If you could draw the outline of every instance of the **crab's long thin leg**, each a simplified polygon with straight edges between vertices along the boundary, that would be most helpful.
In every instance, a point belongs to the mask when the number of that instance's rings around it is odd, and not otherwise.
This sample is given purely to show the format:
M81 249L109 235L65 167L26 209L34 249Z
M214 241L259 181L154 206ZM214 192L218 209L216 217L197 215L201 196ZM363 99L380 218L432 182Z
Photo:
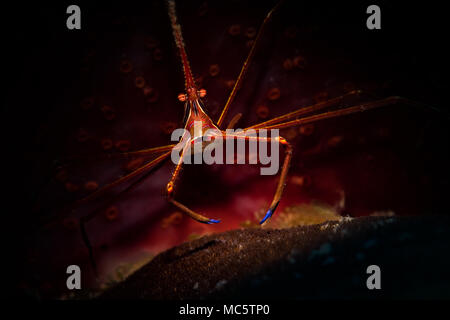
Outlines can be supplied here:
M61 160L62 164L58 165L58 169L66 167L74 162L85 161L93 161L111 159L125 159L134 157L138 156L145 157L153 155L171 150L176 144L172 144L170 145L162 146L145 149L127 152L111 153L88 155L70 156L65 158Z
M169 145L155 147L139 150L126 152L114 153L109 153L102 155L97 155L100 157L104 156L105 158L109 159L114 158L112 159L119 158L127 158L135 156L147 156L156 154L171 150L172 148L176 146L175 144L171 144Z
M103 204L98 208L87 215L80 218L79 220L82 239L87 249L88 249L89 257L92 267L96 276L98 276L97 268L94 256L93 248L89 239L88 234L86 230L86 223L90 221L93 217L100 213L106 207L112 203L112 202L117 201L117 198L133 189L138 186L140 182L144 181L151 172L147 172L147 173L137 180L132 183L126 188L122 190L113 198L107 202Z
M101 207L85 216L85 220L88 221L90 220L101 211L101 210L117 200L117 198L130 191L136 187L142 182L154 171L150 170L152 169L157 165L163 161L168 155L170 153L166 153L162 159L162 157L154 159L151 163L148 164L149 166L151 164L151 167L146 167L146 172L140 177L136 180L134 181L124 189L120 191L112 198L103 204L102 203Z
M147 164L136 170L131 174L137 173L132 176L129 175L117 180L103 188L106 188L115 183L121 180L120 183L125 181L138 174L146 170L148 171L137 180L132 182L128 187L120 191L116 196L100 206L100 207L88 214L80 218L79 221L80 228L82 239L85 245L88 250L90 263L94 271L95 276L98 276L97 266L95 261L93 249L88 234L86 230L86 223L99 213L107 206L113 202L117 200L117 198L133 189L139 185L143 181L144 181L151 172L150 170L169 156L170 152L168 152L156 158L152 161ZM82 200L87 201L86 198ZM75 204L79 204L81 199L80 201ZM124 178L128 179L122 180Z
M174 199L173 194L175 190L176 181L180 173L187 150L190 148L194 141L195 140L187 140L183 149L176 167L169 182L166 187L166 193L168 201L195 220L205 224L219 223L221 220L211 219L206 217L202 215L195 212L179 202Z
M237 79L229 96L220 116L217 122L217 126L220 128L224 121L227 114L229 108L235 97L237 92L241 86L251 62L253 57L255 53L255 49L262 36L264 30L267 24L270 20L274 11L279 7L282 1L279 1L269 12L265 18L262 24L252 45L248 55L242 67Z
M216 219L211 219L204 216L195 212L179 202L175 200L171 197L169 197L168 200L171 203L183 212L189 215L190 217L199 222L208 224L219 223L220 223L220 220Z
M256 129L263 128L295 118L304 115L312 113L331 107L336 106L341 103L347 98L353 96L358 96L363 92L360 90L354 90L345 94L313 105L301 108L292 112L277 117L261 123L256 124L245 129Z
M286 153L281 172L280 177L274 197L268 210L265 216L260 223L263 223L272 216L278 205L284 190L286 183L287 174L292 156L292 146L282 137L273 138L246 136L235 134L228 134L222 131L222 135L217 136L216 139L236 139L250 141L260 141L271 142L275 140L275 139L285 147L285 153ZM187 214L192 218L200 222L209 224L221 222L218 220L210 219L199 214L173 199L173 194L176 180L180 172L183 161L187 148L191 146L193 140L187 142L180 157L179 161L170 181L167 185L166 189L168 200L182 211Z
M315 115L305 117L287 122L270 125L263 127L258 127L258 129L282 129L314 122L326 119L334 118L355 113L361 112L390 105L395 105L401 103L407 104L410 106L425 108L428 108L428 106L400 97L396 96L392 96L387 98L361 104L355 106L332 111L322 113ZM432 110L436 109L429 109Z
M94 256L93 248L89 239L89 237L86 230L86 219L82 218L80 218L80 230L83 242L88 250L89 258L89 260L93 269L95 277L97 278L98 276L98 271Z
M226 132L222 132L223 136L221 137L225 140L229 139L233 139L251 141L264 141L269 143L275 141L279 142L285 149L285 157L283 163L279 180L273 199L267 212L265 216L261 221L260 224L262 224L273 215L279 203L285 187L286 183L287 175L289 168L292 156L293 149L291 144L287 142L284 138L280 136L275 138L271 138L250 136L245 136L237 134L226 134Z
M169 156L171 152L166 152L146 164L142 166L130 173L106 185L95 192L75 202L74 206L77 206L99 197L115 187L145 172L151 170L155 166L164 160Z
M88 250L90 262L96 276L98 276L97 268L94 256L94 252L88 234L86 230L86 223L88 222L98 214L106 207L115 201L121 196L127 193L138 186L142 182L152 173L152 171L148 171L137 180L132 182L128 187L122 190L111 199L104 203L98 208L90 213L80 218L79 220L82 239L85 245ZM157 165L157 162L155 162L153 167Z

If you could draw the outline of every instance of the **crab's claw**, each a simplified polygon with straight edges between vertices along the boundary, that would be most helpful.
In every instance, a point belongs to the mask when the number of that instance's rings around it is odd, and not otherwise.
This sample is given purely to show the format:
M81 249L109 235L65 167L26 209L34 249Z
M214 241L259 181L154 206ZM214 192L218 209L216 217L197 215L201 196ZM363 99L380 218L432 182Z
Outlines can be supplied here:
M184 205L175 200L170 196L169 196L168 201L170 202L178 208L183 212L188 215L195 220L202 223L209 224L214 224L222 222L220 221L222 220L215 219L211 219L199 214L188 208ZM169 187L172 186L169 182ZM172 194L170 191L169 195L171 195Z

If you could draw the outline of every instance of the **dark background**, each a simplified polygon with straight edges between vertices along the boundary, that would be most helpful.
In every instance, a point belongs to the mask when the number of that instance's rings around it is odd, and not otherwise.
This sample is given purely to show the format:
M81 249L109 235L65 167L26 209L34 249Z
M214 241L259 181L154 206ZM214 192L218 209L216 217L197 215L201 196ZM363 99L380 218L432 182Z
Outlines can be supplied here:
M30 270L28 255L31 244L39 243L37 252L52 256L51 246L39 242L43 220L53 218L55 209L76 199L48 186L54 175L54 161L71 154L96 153L95 143L79 146L73 138L79 127L93 127L94 136L107 132L117 139L133 137L132 150L167 143L167 136L160 133L160 122L181 120L182 110L176 99L177 94L183 91L183 80L163 2L149 1L105 2L79 1L75 3L35 1L4 5L2 11L3 72L2 125L4 172L3 210L6 244L11 250L10 258L20 275L14 287L23 284L40 287L48 276L45 271ZM383 180L373 187L381 194L372 204L369 198L360 200L349 213L353 215L362 215L366 213L360 206L375 207L384 201L404 214L447 214L448 172L448 94L445 71L448 63L447 32L444 7L434 3L366 2L285 2L269 26L258 49L249 77L225 123L237 112L243 112L242 127L259 121L253 112L273 82L282 88L283 97L271 115L282 114L314 101L314 97L326 90L329 98L345 93L344 83L351 82L350 88L363 89L380 98L396 94L436 107L438 114L388 111L372 118L364 118L358 128L364 128L367 122L382 127L387 113L389 125L400 133L386 143L390 149L398 151L401 159L410 159L405 169L407 178L391 188L406 186L400 198L390 199ZM239 71L247 50L242 39L240 43L227 36L226 30L233 23L258 27L268 10L274 5L274 1L209 1L206 16L198 17L204 1L179 3L177 8L194 74L205 75L204 85L208 90L208 112L216 119L229 91L223 83L207 76L209 64L219 63L223 80L232 79ZM133 75L143 75L152 86L160 90L157 105L150 105L141 99L131 81L125 82L118 71L120 59L128 59L134 62ZM86 116L76 111L85 96L94 96L98 105L107 104L122 105L122 110L113 128L98 119L99 115ZM304 55L309 63L304 72L282 76L278 67L285 57L297 55ZM426 127L431 129L427 134L426 147L412 155L403 150L407 136ZM371 4L380 5L382 15L382 30L366 29L366 7ZM81 7L82 30L66 29L66 7L74 3ZM139 36L149 33L158 39L164 57L159 63L152 60L153 49L146 51ZM298 33L294 40L280 41L286 29L293 26ZM396 163L389 172L381 168L376 175L385 173L395 181L398 168ZM118 232L121 241L137 228L129 226ZM155 220L146 218L133 223L154 224ZM206 193L209 205L214 206L215 197ZM193 181L197 173L186 172L187 180ZM39 199L44 199L39 210L34 209ZM427 184L420 180L423 174L431 181ZM335 123L334 127L350 127L345 123ZM343 152L351 152L355 146L349 145ZM31 280L29 275L36 271L38 275ZM341 159L338 153L328 157L332 163L334 155ZM201 201L205 194L193 196ZM48 296L58 295L55 288ZM359 180L356 174L348 180ZM326 135L328 129L324 128L321 134ZM188 191L182 198L190 198ZM87 264L85 252L82 261ZM61 270L59 266L48 270Z

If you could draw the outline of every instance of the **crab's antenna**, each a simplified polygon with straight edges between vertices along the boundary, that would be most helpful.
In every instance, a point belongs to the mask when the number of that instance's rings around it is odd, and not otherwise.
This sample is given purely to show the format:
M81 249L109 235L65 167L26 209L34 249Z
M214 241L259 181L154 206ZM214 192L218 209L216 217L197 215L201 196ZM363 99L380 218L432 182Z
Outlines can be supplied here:
M195 82L192 73L187 55L180 25L177 20L176 10L175 5L175 0L168 0L167 2L168 8L168 12L176 45L181 59L185 80L185 84L186 92L191 88L196 88Z
M220 116L217 122L217 126L221 127L229 108L235 97L246 75L248 69L255 53L257 45L262 37L263 32L265 28L270 20L273 14L280 6L283 2L283 0L280 0L269 12L266 16L258 32L251 48L238 76L237 80L235 82L232 90L229 96Z

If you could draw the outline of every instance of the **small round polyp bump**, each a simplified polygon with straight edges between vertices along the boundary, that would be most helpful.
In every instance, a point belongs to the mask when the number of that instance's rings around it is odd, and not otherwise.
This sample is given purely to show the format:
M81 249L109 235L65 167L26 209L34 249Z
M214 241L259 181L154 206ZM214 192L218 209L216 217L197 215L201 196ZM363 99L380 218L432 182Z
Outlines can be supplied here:
M229 27L228 32L231 36L236 36L240 34L241 30L241 28L239 24L234 24Z
M209 67L209 72L210 76L215 77L220 73L220 68L218 64L214 64Z
M70 182L66 182L65 185L65 187L67 191L73 193L71 192L75 192L79 190L79 186L75 184Z
M130 144L131 144L129 140L120 140L116 142L115 146L119 151L124 152L129 150Z
M307 136L312 134L314 130L314 125L312 124L305 124L307 125L300 126L299 130L300 134L305 135Z
M96 190L99 186L97 182L95 181L89 181L85 183L84 188L86 191L91 192Z
M274 87L269 90L267 94L268 99L273 101L279 99L281 94L280 89L276 87Z
M112 107L105 105L103 106L102 106L101 110L103 114L105 119L109 121L114 119L116 115L115 112L115 111Z
M159 41L152 37L153 36L148 36L145 40L145 44L147 48L152 49L153 49L159 46Z
M256 112L258 116L259 117L263 119L267 118L269 114L269 108L265 105L261 105L257 108Z
M81 128L81 130L80 128L77 134L77 140L80 142L84 142L88 140L89 139L89 135L87 131L86 130Z
M251 39L255 37L256 35L256 28L252 27L248 27L246 30L245 34L247 38Z
M246 42L246 46L249 48L254 44L254 40L252 39L251 39Z
M172 134L172 133L176 128L176 123L168 121L166 121L162 123L161 128L162 132L166 134Z
M340 145L343 139L343 137L341 136L334 136L329 139L327 145L328 143L328 146L332 147L336 147Z
M290 182L295 185L299 186L303 186L305 184L305 180L304 176L299 176L295 175L290 178Z
M287 71L292 70L294 66L294 64L292 60L293 59L288 58L283 61L283 68Z
M117 219L119 212L118 208L115 206L111 206L105 210L105 216L107 220L112 221Z
M103 138L101 142L102 148L102 149L106 151L106 150L110 150L113 146L113 144L112 140L108 138L104 138L104 140Z
M123 73L128 73L132 71L133 67L130 61L126 60L123 60L120 65L120 71Z
M159 94L157 90L153 88L146 86L143 88L143 92L144 94L147 98L147 102L150 103L154 103L158 100L159 96Z
M229 81L225 81L227 82L225 83L228 89L232 89L235 83L235 80L227 80Z
M135 78L135 84L137 88L143 88L145 85L145 79L141 76L139 76Z
M296 129L294 128L289 128L285 134L284 135L288 140L292 140L296 138L298 133Z
M135 158L137 159L130 160L124 167L124 168L126 171L131 172L137 169L143 164L144 160L144 158Z
M161 61L163 57L162 50L159 48L155 48L153 52L153 59L156 61Z
M172 213L171 215L163 219L162 224L162 228L166 228L172 225L179 225L182 221L183 216L182 213L177 211L177 212Z
M298 68L300 69L304 69L306 64L306 62L304 58L305 57L299 56L295 56L297 57L294 57L293 61L293 65Z

